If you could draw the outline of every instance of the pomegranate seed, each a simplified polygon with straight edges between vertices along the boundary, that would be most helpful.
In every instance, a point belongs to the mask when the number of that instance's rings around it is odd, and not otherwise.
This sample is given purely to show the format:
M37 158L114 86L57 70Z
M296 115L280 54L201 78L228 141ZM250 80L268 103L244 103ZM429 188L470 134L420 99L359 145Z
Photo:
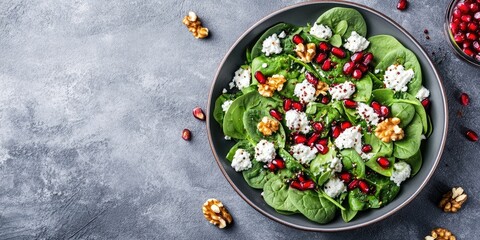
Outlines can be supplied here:
M266 164L266 167L269 171L274 172L276 170L276 166L271 162L270 162Z
M352 123L348 121L344 121L340 123L340 126L341 130L345 130L351 127L352 127Z
M468 26L468 24L464 22L460 22L462 23L459 23L460 30L465 31L467 30Z
M300 190L303 190L302 185L301 187L300 181L291 181L290 183L290 187Z
M329 151L329 147L325 145L319 144L315 144L316 149L317 147L318 152L322 154L323 155L327 154Z
M371 63L374 57L372 53L369 53L365 54L365 55L363 59L363 64L367 66Z
M358 179L356 179L352 180L348 185L347 188L348 190L352 190L358 187L359 181Z
M368 183L362 180L359 180L358 185L359 189L364 193L366 193L366 194L370 192L370 189L368 184L366 184Z
M385 169L389 167L390 165L390 160L389 162L388 158L384 157L380 157L378 158L377 158L376 162L383 168Z
M194 117L200 120L204 121L205 119L205 115L203 111L200 107L196 107L193 109L193 113Z
M260 84L265 84L267 80L267 79L263 74L261 71L256 71L254 75L257 80Z
M469 105L470 99L469 100L469 95L465 93L461 93L460 100L462 105L465 106Z
M305 75L306 78L308 82L316 86L318 83L319 79L312 74L313 73L307 72Z
M364 146L363 144L361 151L362 149L362 152L366 153L370 153L372 150L373 149L371 145L367 144L365 144Z
M318 139L319 139L320 135L321 134L315 133L313 133L308 140L307 143L308 146L313 146Z
M272 162L272 164L278 168L279 169L283 169L287 166L285 166L285 161L283 159L277 158L279 159L274 159Z
M275 109L271 109L269 112L271 116L278 120L279 121L283 120L282 119L282 114L278 111Z
M461 18L462 21L465 22L465 23L473 21L472 20L472 16L470 15L462 15Z
M473 17L477 20L480 20L480 12L476 12L478 13L475 13Z
M292 107L298 111L303 111L303 105L301 103L297 102L293 102L292 105Z
M463 42L462 46L464 47L462 48L466 48L470 47L471 43L471 41L465 41L466 42Z
M332 128L332 137L335 138L336 138L340 135L341 131L340 127L334 126Z
M474 41L472 44L473 48L478 52L480 52L480 45L479 41Z
M330 98L327 96L323 96L321 100L321 103L324 104L328 104L330 102Z
M315 59L315 62L318 64L322 64L328 57L329 56L325 53L319 53Z
M465 39L465 35L461 34L463 33L459 33L455 35L454 36L454 41L458 43L460 43L464 41Z
M462 16L462 12L458 9L455 9L453 12L453 17L456 18L460 18Z
M424 34L428 34L429 33L428 29L424 29L423 33L424 31Z
M358 53L354 53L351 57L350 59L355 63L360 63L363 59L364 54L361 52L356 52Z
M470 9L469 8L465 3L462 2L458 4L457 7L462 13L468 13Z
M370 105L374 110L377 114L380 114L381 106L383 106L379 103L375 101L372 101Z
M478 137L477 133L476 133L472 130L467 130L465 134L468 140L473 141L471 142L475 142L478 141Z
M363 73L365 73L368 69L369 68L365 65L361 63L355 65L357 69L358 69Z
M352 62L347 62L343 67L343 73L346 75L351 75L353 73L354 69L354 63Z
M336 47L332 47L331 53L336 56L340 58L344 58L346 57L346 53L343 49Z
M380 109L380 115L383 117L388 117L390 110L389 111L388 107L384 106L381 106Z
M475 23L469 23L468 25L468 29L473 32L474 32L478 29L478 25Z
M354 79L358 79L357 80L362 78L362 74L363 74L361 70L359 69L355 69L353 72L352 76Z
M344 100L344 104L346 108L353 109L357 107L357 102L354 101L349 99L345 99L347 100Z
M329 71L331 68L331 61L332 60L328 59L324 61L321 67L321 69L325 71Z
M285 99L283 103L283 109L286 111L290 110L292 107L292 100L290 99Z
M314 122L312 125L313 128L315 132L319 132L318 133L322 131L324 128L323 124L319 122Z
M182 134L182 138L186 141L190 141L191 139L191 131L188 129L183 129Z
M408 1L406 0L400 0L397 4L397 6L396 6L398 10L402 11L406 9L408 5Z
M477 3L473 3L469 5L470 11L473 12L477 12L479 9L479 5Z
M476 34L472 33L467 33L466 36L467 40L468 39L473 41L478 39L477 38Z
M345 183L349 183L352 179L352 175L350 173L346 172L342 172L338 174L338 178Z
M423 99L421 102L422 106L426 109L430 106L430 100L427 98Z
M320 41L319 46L320 51L325 52L331 51L330 50L331 47L330 44L329 44L325 42L321 42Z
M304 39L298 34L294 35L292 39L294 43L298 45L298 44L303 43L304 43Z
M310 190L315 188L315 184L313 180L309 179L310 180L307 180L303 182L301 182L302 189L305 190Z
M317 143L324 146L328 146L328 139L326 138L322 138L320 139L319 139Z
M480 53L476 55L475 56L475 60L479 62L480 62Z
M469 48L464 48L463 51L465 54L471 57L473 57L474 56L474 52Z
M301 172L297 174L297 178L300 182L304 182L306 179L303 173Z
M307 142L307 138L303 135L302 134L298 134L294 136L293 141L294 139L295 144L303 144Z
M457 34L459 31L459 24L457 23L452 22L451 24L450 22L450 27L451 29L453 34Z

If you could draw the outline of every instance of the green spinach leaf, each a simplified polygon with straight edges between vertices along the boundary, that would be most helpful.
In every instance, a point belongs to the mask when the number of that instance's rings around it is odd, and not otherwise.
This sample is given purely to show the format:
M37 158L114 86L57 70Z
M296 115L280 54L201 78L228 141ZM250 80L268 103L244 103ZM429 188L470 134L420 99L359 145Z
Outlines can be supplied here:
M333 203L317 192L311 190L305 191L300 191L289 187L288 196L290 201L295 207L301 213L309 219L315 222L323 224L331 221L335 217L336 207Z
M356 10L351 8L336 7L329 10L324 13L317 19L316 23L326 25L335 30L341 30L344 34L338 34L347 39L351 34L352 31L356 31L360 36L366 36L367 32L367 28L366 23L364 19L360 13ZM347 23L347 29L343 31L342 26L340 29L336 29L337 25L341 24L343 21Z

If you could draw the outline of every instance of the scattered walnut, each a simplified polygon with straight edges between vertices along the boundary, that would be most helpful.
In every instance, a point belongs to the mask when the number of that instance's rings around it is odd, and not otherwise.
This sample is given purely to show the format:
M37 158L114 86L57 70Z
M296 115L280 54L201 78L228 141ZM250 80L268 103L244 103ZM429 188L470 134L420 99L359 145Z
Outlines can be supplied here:
M182 21L184 25L186 25L188 29L192 34L195 38L203 38L207 37L209 32L208 28L203 27L200 21L197 16L194 12L190 11L187 16L184 17Z
M258 90L261 95L265 97L272 97L275 90L281 91L286 80L284 76L276 74L268 78L265 84L258 84Z
M454 213L458 211L461 207L463 203L467 200L467 196L463 189L464 188L459 187L457 188L452 188L452 190L444 194L438 206L443 209L444 212L450 212Z
M404 130L397 125L400 123L400 119L396 117L393 118L388 118L378 124L377 128L375 130L375 136L376 136L384 142L388 143L392 141L395 141L400 140L404 138Z
M436 228L432 230L430 236L426 236L425 239L426 240L456 240L456 237L448 230L444 228Z
M233 220L232 217L220 201L212 198L213 199L208 199L203 205L202 210L205 218L211 223L219 227L220 228L224 228L229 224L231 224Z
M320 81L319 80L316 86L316 89L315 96L317 96L321 94L323 95L327 95L327 92L329 88L329 85L327 83Z
M306 49L305 50L305 45L302 43L298 44L297 43L295 51L297 55L303 62L307 63L311 62L316 54L316 45L313 43L309 43L306 45Z
M279 122L270 118L265 116L262 119L257 125L258 130L265 136L269 136L271 135L279 129Z

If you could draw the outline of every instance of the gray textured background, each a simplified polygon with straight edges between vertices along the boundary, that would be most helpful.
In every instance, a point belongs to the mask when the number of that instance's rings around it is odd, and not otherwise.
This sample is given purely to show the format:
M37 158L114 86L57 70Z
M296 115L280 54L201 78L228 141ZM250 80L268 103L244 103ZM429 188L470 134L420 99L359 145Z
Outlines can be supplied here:
M479 233L479 144L466 141L462 133L464 126L479 130L479 70L452 56L443 33L443 16L448 0L411 1L409 10L401 13L395 9L396 0L356 1L382 11L408 30L427 49L443 76L449 100L450 124L448 142L440 165L431 181L414 201L396 214L377 224L350 232L328 234L299 231L274 222L255 211L236 194L219 171L208 144L205 124L191 117L191 109L197 105L205 107L209 89L218 64L230 46L246 29L268 13L298 1L259 0L254 3L231 1L220 5L213 1L159 1L149 0L127 1L70 1L56 0L36 1L6 0L0 2L0 134L0 239L103 239L107 238L130 239L223 239L228 238L245 239L298 238L345 239L420 239L436 226L448 227L461 239L474 239ZM201 213L201 204L212 196L223 201L234 217L235 226L226 230L217 229L205 221ZM463 186L470 195L463 209L458 214L444 214L435 206L443 191L454 185ZM180 21L188 10L195 10L212 33L208 40L195 40ZM472 96L472 104L464 108L458 103L458 96L463 90ZM194 134L191 142L184 142L180 136L182 128L190 128ZM431 40L425 40L423 28L429 28Z

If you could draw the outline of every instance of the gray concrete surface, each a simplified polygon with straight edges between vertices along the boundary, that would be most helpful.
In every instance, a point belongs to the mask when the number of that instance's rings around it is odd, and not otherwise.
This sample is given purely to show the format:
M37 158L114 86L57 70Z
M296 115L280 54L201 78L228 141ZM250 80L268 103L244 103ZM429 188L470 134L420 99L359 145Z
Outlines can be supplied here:
M412 1L407 12L395 10L396 0L362 0L356 1L380 10L400 23L428 50L440 69L448 94L450 117L448 142L440 165L431 181L414 201L396 214L377 224L350 232L330 234L299 231L274 222L257 212L242 200L229 185L217 167L208 144L205 124L191 117L191 109L197 105L205 107L208 93L217 66L229 47L246 29L268 13L299 1L258 1L250 3L242 1L176 1L170 0L102 1L94 0L74 1L52 0L37 1L5 0L0 3L0 239L288 239L421 239L434 227L448 227L461 239L475 239L479 233L479 144L466 141L462 132L463 126L479 130L479 70L452 56L442 30L444 10L448 0ZM220 231L205 221L201 212L201 204L209 197L219 198L225 203L235 219L235 226ZM463 186L470 195L465 207L457 214L443 214L435 205L443 191L454 185ZM194 40L180 21L188 10L195 10L212 33L211 39L203 41ZM458 96L463 90L472 96L472 104L464 108L458 103ZM182 128L190 128L194 135L190 143L179 138ZM425 39L423 28L429 28L431 40Z

